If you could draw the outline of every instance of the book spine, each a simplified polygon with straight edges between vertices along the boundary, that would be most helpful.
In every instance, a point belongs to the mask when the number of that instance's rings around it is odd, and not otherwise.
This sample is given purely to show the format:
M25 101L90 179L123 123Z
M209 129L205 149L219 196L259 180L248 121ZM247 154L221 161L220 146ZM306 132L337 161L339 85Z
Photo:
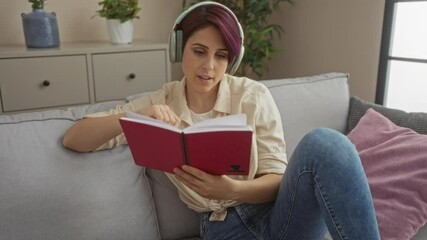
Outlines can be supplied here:
M186 165L190 165L189 157L189 153L188 148L187 138L186 134L182 133L181 134L182 138L180 139L182 139L181 143L183 151L182 151L184 156L183 157L185 166Z

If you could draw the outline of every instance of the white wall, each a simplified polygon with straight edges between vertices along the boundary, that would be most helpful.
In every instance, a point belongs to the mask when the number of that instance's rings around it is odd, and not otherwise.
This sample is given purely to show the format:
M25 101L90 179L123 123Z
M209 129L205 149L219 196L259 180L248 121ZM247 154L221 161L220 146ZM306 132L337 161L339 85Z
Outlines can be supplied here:
M281 39L276 41L275 47L284 49L283 53L274 55L269 64L270 72L263 78L278 78L308 75L331 71L339 71L351 73L350 85L351 93L370 101L374 101L379 56L382 22L385 0L296 0L296 5L282 4L282 9L280 13L275 15L272 21L281 24L285 31ZM86 41L107 41L108 37L104 19L99 17L91 18L99 8L98 4L99 0L48 0L45 10L57 12L61 42ZM135 38L159 42L167 42L169 33L175 19L181 11L182 0L140 0L141 10L140 19L135 21ZM24 39L20 13L31 11L31 4L26 0L0 0L0 44L24 44ZM172 79L180 79L182 75L179 64L172 64Z

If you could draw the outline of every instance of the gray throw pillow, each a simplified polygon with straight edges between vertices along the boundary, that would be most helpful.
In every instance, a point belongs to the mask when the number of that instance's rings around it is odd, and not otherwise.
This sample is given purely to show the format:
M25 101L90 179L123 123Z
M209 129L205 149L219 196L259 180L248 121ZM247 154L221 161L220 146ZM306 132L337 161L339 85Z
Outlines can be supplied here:
M406 112L401 110L389 108L387 107L369 102L354 96L352 96L350 100L350 105L348 118L348 122L346 131L347 135L357 124L361 118L369 108L373 108L378 112L385 116L389 119L395 124L399 126L409 128L420 134L427 134L427 113L419 112Z

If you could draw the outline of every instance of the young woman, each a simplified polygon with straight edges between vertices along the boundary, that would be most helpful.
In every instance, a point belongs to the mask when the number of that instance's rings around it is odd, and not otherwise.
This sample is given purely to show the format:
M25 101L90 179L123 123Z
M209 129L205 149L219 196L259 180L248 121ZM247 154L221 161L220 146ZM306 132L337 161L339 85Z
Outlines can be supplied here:
M380 239L371 196L365 175L356 150L346 137L335 131L327 129L318 129L310 132L301 140L288 164L286 156L280 115L272 97L267 88L258 82L245 78L238 78L231 75L237 69L244 51L242 30L234 14L226 7L214 2L204 2L195 5L178 17L171 35L171 61L182 61L183 80L165 84L159 91L117 107L111 111L88 116L74 125L66 132L63 142L65 146L76 151L84 152L113 147L126 142L118 120L125 110L131 110L182 128L202 120L232 114L245 113L253 132L250 172L248 176L215 176L189 166L174 169L175 174L167 174L178 190L181 198L188 206L199 213L203 239L322 239L327 228L335 239Z

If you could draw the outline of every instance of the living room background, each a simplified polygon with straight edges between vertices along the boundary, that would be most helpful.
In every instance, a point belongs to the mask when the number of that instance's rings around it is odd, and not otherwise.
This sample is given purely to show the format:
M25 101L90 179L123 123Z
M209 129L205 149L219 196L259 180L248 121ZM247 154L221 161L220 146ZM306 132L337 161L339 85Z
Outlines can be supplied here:
M269 71L262 79L303 76L332 71L350 72L350 90L352 94L369 101L374 101L376 88L383 16L385 0L362 0L358 1L324 0L313 1L307 0L295 0L296 4L292 6L284 3L281 10L270 20L283 26L284 32L281 38L275 42L276 47L283 49L283 53L275 54L268 63ZM97 0L90 1L84 0L50 0L44 9L57 14L61 42L92 41L108 41L105 19L98 17L91 18L99 8ZM182 1L160 0L140 0L141 10L139 20L135 20L135 39L141 39L156 42L167 42L170 30L176 17L181 11ZM21 13L31 12L31 4L27 1L0 1L0 28L3 32L0 36L0 45L25 45L24 40ZM172 79L180 79L181 75L179 64L172 64Z

